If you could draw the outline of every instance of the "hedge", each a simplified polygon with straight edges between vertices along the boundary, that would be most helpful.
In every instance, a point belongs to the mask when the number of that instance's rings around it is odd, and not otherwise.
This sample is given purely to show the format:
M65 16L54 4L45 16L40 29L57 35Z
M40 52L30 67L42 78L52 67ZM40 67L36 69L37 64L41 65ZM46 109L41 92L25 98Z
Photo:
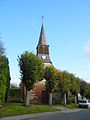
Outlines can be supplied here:
M10 88L9 91L8 98L8 102L22 102L22 100L20 94L20 88Z

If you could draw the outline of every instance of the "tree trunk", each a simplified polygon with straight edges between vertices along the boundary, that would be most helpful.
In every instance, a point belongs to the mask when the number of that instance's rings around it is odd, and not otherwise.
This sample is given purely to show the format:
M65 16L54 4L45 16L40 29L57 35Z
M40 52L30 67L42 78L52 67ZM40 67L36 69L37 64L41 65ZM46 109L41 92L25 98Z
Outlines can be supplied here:
M74 99L75 104L77 104L77 96L75 94Z
M66 93L64 93L64 106L66 106Z
M82 101L84 98L84 96L82 96Z
M3 106L4 105L0 106L0 113L4 112L3 111Z
M26 106L30 106L30 91L27 91L26 98Z
M7 102L8 94L6 90L5 99L5 104Z
M49 98L49 105L52 106L52 93L50 93Z

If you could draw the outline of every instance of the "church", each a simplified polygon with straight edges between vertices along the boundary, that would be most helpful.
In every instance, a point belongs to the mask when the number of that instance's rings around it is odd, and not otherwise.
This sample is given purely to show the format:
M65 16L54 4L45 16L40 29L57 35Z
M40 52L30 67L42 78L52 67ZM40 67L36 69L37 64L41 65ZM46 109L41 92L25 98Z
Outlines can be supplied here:
M44 23L42 23L40 35L38 44L36 48L37 52L36 56L37 55L41 60L42 58L43 64L44 62L44 67L52 65L52 63L50 59L49 50L49 44L48 46L47 42L44 29L43 24ZM47 93L45 89L45 80L43 80L35 84L35 86L30 92L30 102L33 103L41 103L45 104L48 103L48 97ZM26 88L21 82L21 95L23 98L23 100L26 95Z

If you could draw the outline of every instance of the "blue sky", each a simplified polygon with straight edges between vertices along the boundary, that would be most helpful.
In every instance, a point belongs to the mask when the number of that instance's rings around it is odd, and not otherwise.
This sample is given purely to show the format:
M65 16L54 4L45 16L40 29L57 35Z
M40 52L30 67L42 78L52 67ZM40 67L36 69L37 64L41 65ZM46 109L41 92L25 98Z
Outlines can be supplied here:
M17 58L22 53L27 50L33 51L36 55L36 47L38 43L41 28L42 22L41 16L43 15L44 17L44 27L47 40L47 41L50 46L50 57L53 64L57 69L69 71L69 72L74 74L79 77L82 78L88 82L90 82L90 0L0 0L0 35L6 49L7 56L9 60L10 69L11 77L11 82L14 83L19 84L20 82L20 76Z

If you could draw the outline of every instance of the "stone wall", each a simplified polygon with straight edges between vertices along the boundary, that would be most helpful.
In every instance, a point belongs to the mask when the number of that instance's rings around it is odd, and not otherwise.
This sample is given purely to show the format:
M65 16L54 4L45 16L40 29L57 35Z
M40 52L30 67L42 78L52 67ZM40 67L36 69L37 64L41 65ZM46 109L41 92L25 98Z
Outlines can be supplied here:
M60 93L53 93L52 100L53 98L53 104L60 104L63 99L63 95L59 92Z

